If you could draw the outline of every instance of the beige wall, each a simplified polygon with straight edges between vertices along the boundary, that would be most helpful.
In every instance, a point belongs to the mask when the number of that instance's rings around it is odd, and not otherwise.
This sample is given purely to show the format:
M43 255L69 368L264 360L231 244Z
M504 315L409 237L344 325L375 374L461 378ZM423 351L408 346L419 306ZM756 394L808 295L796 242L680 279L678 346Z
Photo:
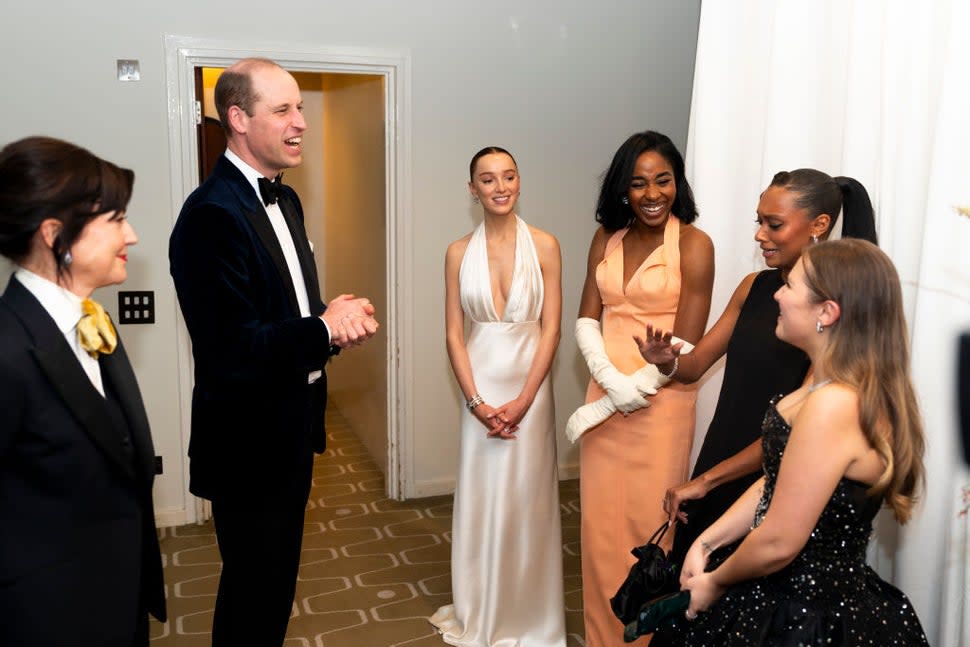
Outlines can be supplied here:
M39 133L67 138L136 171L135 194L128 213L142 240L130 253L128 289L156 291L156 325L123 326L121 330L143 391L158 454L165 458L166 473L156 481L156 505L175 516L188 505L184 489L185 451L180 424L176 344L177 306L168 268L167 240L181 201L172 198L164 35L176 35L221 40L269 50L306 47L383 48L406 53L410 62L410 150L406 218L414 232L406 244L413 317L410 335L396 351L408 372L412 420L410 496L448 490L455 475L460 401L443 346L443 253L448 243L472 229L479 217L469 204L466 187L468 158L483 145L499 144L515 152L524 180L519 213L529 222L558 236L563 249L564 333L553 375L559 428L582 399L586 373L571 334L593 228L592 212L598 180L619 143L632 132L649 127L668 133L681 148L686 140L700 0L606 0L593 6L584 0L495 1L487 6L462 0L359 0L353 3L287 2L287 11L269 11L255 0L147 3L95 0L83 3L56 0L44 3L7 3L0 26L0 41L10 56L0 57L0 82L5 91L0 143ZM127 84L116 80L115 59L139 59L142 81ZM560 460L567 474L575 474L576 451L561 439ZM116 315L116 290L106 288L97 294ZM703 219L723 217L713 205L700 205Z
M379 320L386 322L387 311L386 272L384 89L382 76L328 74L323 76L323 205L325 240L322 262L326 279L321 285L327 299L345 293L368 297L376 307ZM386 328L381 330L366 345L344 351L328 365L328 386L331 399L358 432L362 441L383 472L387 474L387 380L388 360Z

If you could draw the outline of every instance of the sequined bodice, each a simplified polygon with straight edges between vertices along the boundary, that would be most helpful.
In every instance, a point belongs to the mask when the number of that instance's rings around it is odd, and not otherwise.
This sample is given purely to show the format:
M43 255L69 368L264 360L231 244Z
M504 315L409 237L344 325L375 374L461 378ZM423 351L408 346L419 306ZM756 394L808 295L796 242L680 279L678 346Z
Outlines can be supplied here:
M880 578L865 562L866 547L872 528L872 521L881 504L880 497L866 497L867 485L843 478L837 485L803 548L795 559L785 567L769 575L739 582L693 623L672 621L664 638L680 637L670 644L683 644L687 647L894 647L927 646L927 640L912 605L902 592ZM770 404L762 425L765 481L764 491L755 516L754 527L761 523L771 501L791 429L776 409L778 395Z
M879 509L882 500L865 496L869 486L843 477L838 484L801 553L785 570L789 572L803 570L812 572L840 570L865 565L866 550L872 527L872 521ZM763 435L765 486L752 527L760 525L771 501L785 448L789 439L791 428L778 411L775 405L781 396L777 396L772 401L765 415L762 429Z

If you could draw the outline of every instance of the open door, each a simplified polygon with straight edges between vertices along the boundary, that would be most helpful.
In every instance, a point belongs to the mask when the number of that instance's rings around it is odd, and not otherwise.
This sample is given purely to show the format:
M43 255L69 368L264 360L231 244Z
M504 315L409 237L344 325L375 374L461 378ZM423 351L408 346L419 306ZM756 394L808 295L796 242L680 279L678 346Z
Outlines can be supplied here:
M205 94L202 67L194 67L195 95L198 107L197 114L201 118L198 120L197 131L199 170L199 183L203 183L211 173L215 164L226 148L226 136L218 119L206 114L202 106Z

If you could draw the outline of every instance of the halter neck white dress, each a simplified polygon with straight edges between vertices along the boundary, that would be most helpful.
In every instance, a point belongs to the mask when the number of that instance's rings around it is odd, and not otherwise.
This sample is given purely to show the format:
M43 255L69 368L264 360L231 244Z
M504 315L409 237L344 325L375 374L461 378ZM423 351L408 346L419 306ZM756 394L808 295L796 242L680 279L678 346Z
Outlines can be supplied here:
M487 438L486 430L470 412L462 408L460 461L454 505L452 543L452 576L453 604L440 608L431 619L446 643L463 647L565 647L565 633L561 538L554 408L550 379L547 375L520 424L516 441ZM476 385L485 401L496 407L519 396L539 342L543 291L542 275L533 240L526 223L516 216L517 226L515 265L508 301L501 320L497 315L491 291L484 223L473 232L461 264L459 278L461 306L471 324L466 346Z

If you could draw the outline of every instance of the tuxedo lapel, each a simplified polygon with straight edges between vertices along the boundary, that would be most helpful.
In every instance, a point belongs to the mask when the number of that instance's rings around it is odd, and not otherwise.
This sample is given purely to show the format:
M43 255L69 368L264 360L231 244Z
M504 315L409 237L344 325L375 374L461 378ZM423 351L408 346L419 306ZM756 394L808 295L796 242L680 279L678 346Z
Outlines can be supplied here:
M104 454L130 477L134 477L132 464L123 447L123 440L112 421L103 398L92 384L57 326L34 296L14 278L10 283L4 296L13 311L17 314L34 343L31 353L57 393L74 415L82 427Z
M284 191L279 200L279 205L292 238L297 253L308 294L311 315L319 315L324 309L320 295L320 291L316 267L305 229L297 214L297 208L291 199L288 191Z
M294 313L299 314L299 305L288 266L285 260L279 241L264 209L252 210L243 207L243 213L254 229L263 245L271 257L277 270L284 289Z
M111 383L128 426L128 430L134 446L138 477L143 480L147 477L149 484L154 473L154 449L151 439L149 423L134 373L124 347L119 337L118 347L109 355L100 355L99 362L104 378Z
M228 183L239 202L240 211L252 227L264 248L268 253L279 276L284 292L295 315L299 315L299 305L288 266L278 239L263 205L243 173L224 155L219 158L213 173Z

